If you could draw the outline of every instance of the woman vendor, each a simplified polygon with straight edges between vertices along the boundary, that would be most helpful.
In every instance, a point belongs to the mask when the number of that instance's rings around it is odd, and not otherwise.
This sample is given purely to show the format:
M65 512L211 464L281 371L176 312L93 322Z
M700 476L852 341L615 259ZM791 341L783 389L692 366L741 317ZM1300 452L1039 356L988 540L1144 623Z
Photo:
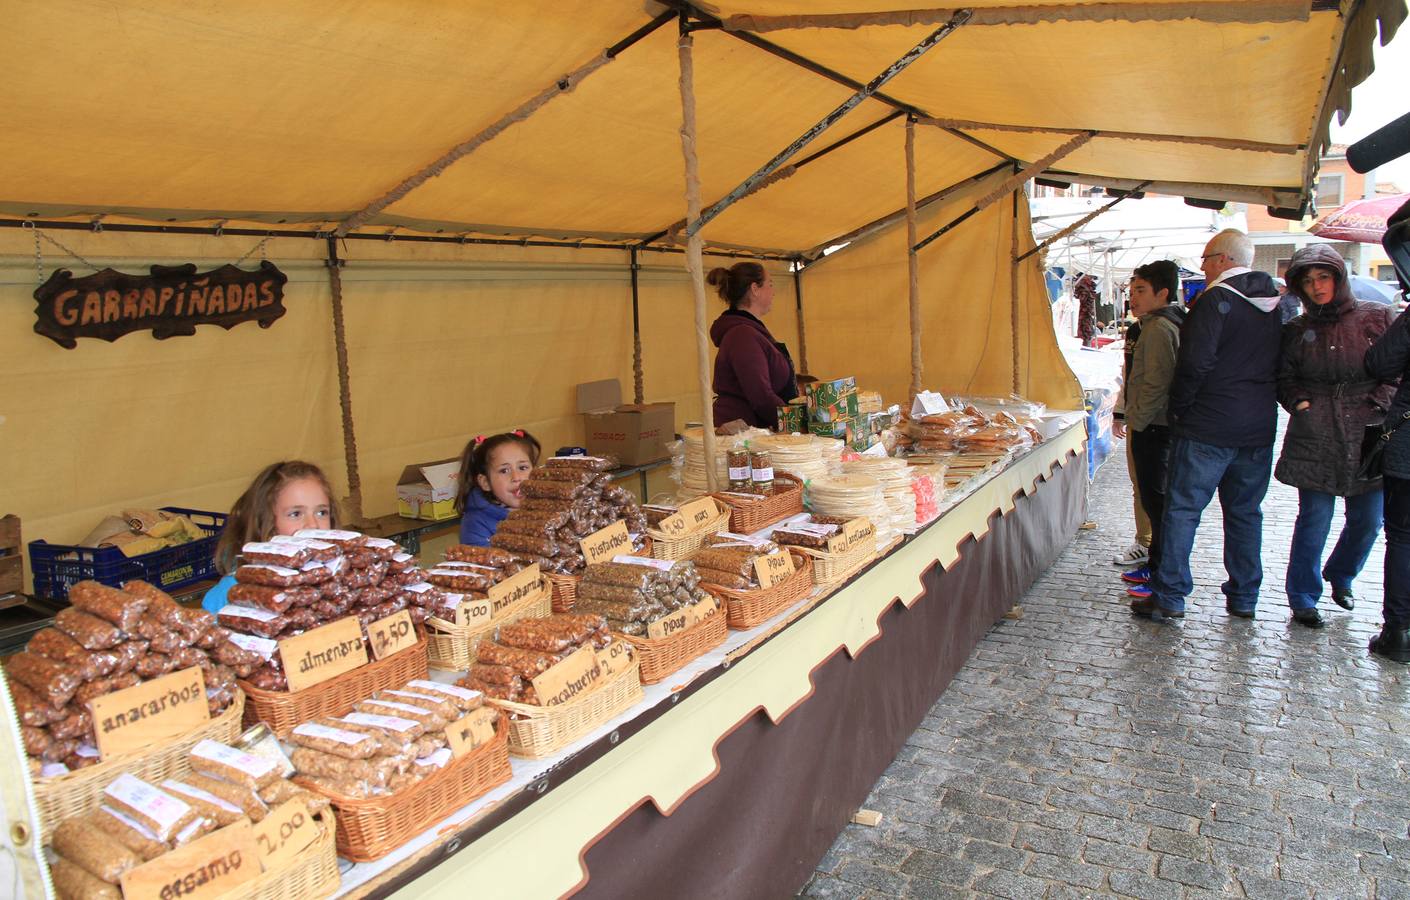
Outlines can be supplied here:
M761 319L772 307L774 292L771 276L760 263L740 262L729 268L715 268L707 276L707 282L717 288L720 296L729 306L711 326L710 335L719 352L715 361L713 388L715 395L713 410L716 425L738 419L752 426L776 430L778 422L777 408L798 395L793 364L785 344L775 341Z

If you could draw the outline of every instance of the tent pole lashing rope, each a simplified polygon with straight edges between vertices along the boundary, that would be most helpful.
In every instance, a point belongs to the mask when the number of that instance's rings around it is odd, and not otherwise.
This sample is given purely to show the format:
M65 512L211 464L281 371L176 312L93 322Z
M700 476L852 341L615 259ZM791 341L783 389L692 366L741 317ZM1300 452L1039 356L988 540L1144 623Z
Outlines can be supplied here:
M1047 238L1041 243L1021 255L1018 259L1019 263L1035 254L1040 253L1058 241L1074 233L1133 194L1138 193L1151 183L1147 180L1131 191L1123 193L1104 205Z
M995 202L1031 178L1042 172L1057 161L1067 156L1091 140L1096 132L1083 132L1065 142L1046 156L1017 171L974 205L971 209L918 243L912 246L918 251L931 243L968 218L986 209Z
M767 177L819 136L847 113L872 95L967 21L973 13L968 8L957 11L942 25L917 44L771 159L723 198L712 205L687 227L687 236L693 235L740 198L748 193L755 183Z
M909 314L911 338L911 375L910 394L912 399L923 390L922 318L921 314L918 254L916 248L918 227L917 221L915 144L915 117L908 117L905 126L905 144L906 233L907 249Z
M690 232L686 246L685 261L693 288L699 383L702 407L701 413L706 482L710 493L720 489L715 464L715 425L713 413L705 284L703 266L703 239L697 227ZM698 224L701 213L701 190L696 141L696 112L693 85L693 38L685 29L686 17L681 15L682 33L678 39L679 83L682 109L682 125L680 131L685 173L685 183L688 221Z
M328 256L326 262L329 275L336 358L338 373L339 395L349 495L346 501L346 520L357 524L362 521L362 495L350 391L350 381L342 291L341 268L345 262L337 254L336 237L330 235L327 239Z

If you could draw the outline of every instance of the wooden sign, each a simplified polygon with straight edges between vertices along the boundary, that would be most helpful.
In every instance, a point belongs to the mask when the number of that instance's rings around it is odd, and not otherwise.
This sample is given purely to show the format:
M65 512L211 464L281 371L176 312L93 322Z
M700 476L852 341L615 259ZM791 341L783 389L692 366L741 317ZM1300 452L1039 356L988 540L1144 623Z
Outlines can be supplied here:
M493 620L493 603L487 597L481 598L465 595L461 600L456 609L456 624L462 626L482 626L487 625Z
M204 674L201 667L193 667L165 675L132 687L94 698L89 703L98 749L102 757L140 751L189 731L207 722L210 716L205 690Z
M69 270L59 269L32 294L37 301L35 331L72 350L80 337L98 338L111 342L133 331L150 330L158 340L180 335L194 335L197 324L213 324L229 329L245 321L254 321L265 328L284 315L283 290L288 278L267 260L256 270L243 270L229 264L199 274L194 263L175 266L151 265L149 275L121 273L110 268L76 279Z
M682 505L676 513L661 520L656 527L658 531L670 537L678 537L697 533L718 516L719 511L712 497L702 497Z
M601 673L601 679L605 679L622 671L630 665L632 656L632 646L624 641L614 640L609 646L595 651L596 661Z
M553 706L569 701L589 692L599 683L604 674L598 663L594 650L590 645L580 648L565 659L531 680L542 706Z
M392 615L367 625L368 642L374 659L381 660L417 643L418 637L409 612L405 610L400 610Z
M624 522L619 521L581 539L580 546L588 566L609 562L617 554L631 551L632 547L630 535Z
M319 828L305 802L296 798L287 801L272 811L260 822L254 826L254 836L260 863L266 872L289 863L319 836Z
M647 627L647 638L655 640L666 638L686 630L718 613L718 602L711 596L650 623Z
M794 573L793 559L787 550L781 550L756 558L754 564L757 577L762 588L770 588L786 580Z
M224 895L261 876L261 866L251 823L247 818L241 820L133 868L121 876L123 900L200 900Z
M454 757L460 758L493 738L498 712L494 707L483 706L472 711L465 716L447 726L445 730L446 738Z
M491 586L487 592L492 608L492 617L498 617L518 602L541 594L545 588L545 580L542 575L538 564L533 564L507 579Z
M363 641L361 625L356 617L348 617L279 642L279 650L290 692L295 692L322 682L368 663L367 651Z
M843 532L846 538L848 549L857 548L864 540L875 535L875 526L868 517L858 517L843 524Z

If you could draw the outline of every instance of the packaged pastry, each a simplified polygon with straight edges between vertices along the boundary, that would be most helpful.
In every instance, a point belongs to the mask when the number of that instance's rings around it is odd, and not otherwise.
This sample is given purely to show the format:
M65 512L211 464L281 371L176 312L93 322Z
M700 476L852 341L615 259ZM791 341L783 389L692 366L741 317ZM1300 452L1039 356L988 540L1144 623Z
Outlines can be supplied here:
M386 700L368 699L355 704L355 712L409 719L419 723L428 731L442 731L448 723L446 719L436 713L416 705L395 700Z
M571 455L550 457L543 462L546 467L557 467L582 468L601 473L618 467L619 463L616 458L609 455L595 456Z
M56 853L85 870L95 877L110 884L116 884L124 873L141 864L142 860L132 851L102 830L96 829L83 818L65 819L54 831L51 840L51 845Z
M160 788L193 806L203 816L212 820L220 828L238 821L245 816L245 812L238 806L202 789L175 779L168 779L160 784Z
M87 709L69 707L69 715L49 725L50 734L57 740L78 739L92 741L94 737L93 725L91 715Z
M352 779L379 787L386 787L391 777L397 770L398 762L395 758L387 757L359 760L351 760L303 747L297 747L291 752L290 759L300 774L321 778Z
M88 826L104 832L135 853L144 861L149 861L167 852L169 848L144 826L122 813L107 806L103 806L81 820Z
M147 655L139 659L133 670L137 674L145 680L150 680L175 670L176 666L175 660L171 656L154 651L150 651Z
M180 780L185 784L198 788L218 797L226 802L239 807L252 822L257 823L261 821L268 815L269 809L255 791L243 785L237 784L197 772L191 772L181 776Z
M378 691L372 698L378 700L387 700L414 705L437 714L447 721L452 721L459 716L459 707L453 702L444 696L408 688L406 689L387 689Z
M172 838L171 845L175 848L182 847L211 832L216 828L214 821L202 815Z
M753 572L755 560L761 555L751 548L733 548L717 546L700 549L693 558L697 567L736 573L747 577Z
M273 809L292 799L300 799L307 805L311 812L318 812L329 807L328 799L309 791L285 779L280 779L259 792L260 799L268 806Z
M306 552L308 561L325 562L337 558L342 552L338 545L332 543L310 538L303 538L291 535L277 535L270 538L268 542L294 544L303 548Z
M123 773L105 788L103 802L144 826L160 840L168 841L197 818L197 813L190 805L180 800L128 773Z
M417 758L414 762L414 773L422 777L426 777L444 768L452 760L452 751L448 748L441 748L428 755Z
M483 698L474 691L425 679L414 679L406 684L407 689L415 689L425 693L443 696L455 704L461 713L466 713L481 706Z
M508 647L483 639L478 646L477 657L480 662L496 665L507 665L523 678L531 679L552 667L559 660L551 654Z
M64 760L64 765L72 772L101 762L101 756L96 747L89 744L80 744L73 754Z
M87 580L73 585L69 591L70 604L79 610L107 621L123 631L131 631L137 618L145 612L149 601L145 598L132 595L95 581Z
M365 713L351 712L342 717L329 721L336 727L360 731L366 734L376 733L389 736L399 743L398 749L404 749L406 745L425 735L425 727L417 721L397 716L388 716Z
M579 645L596 631L606 626L602 616L590 615L559 614L545 618L527 619L500 626L497 633L498 643L520 649L547 652L555 652Z
M377 787L355 778L332 776L325 777L300 774L301 780L313 786L320 792L337 797L352 799L364 799L389 793L384 787Z
M65 666L46 657L25 650L10 657L5 663L5 670L11 681L18 681L33 691L39 699L53 707L64 707L82 682L81 675Z
M193 770L229 781L256 790L267 785L281 776L279 765L275 761L239 750L209 739L204 739L189 750L189 760Z
M333 544L339 547L344 554L357 549L365 544L366 540L365 536L357 532L345 530L313 529L301 529L295 533L294 537L318 540Z
M118 668L118 656L111 651L97 651L85 649L66 633L56 628L45 628L33 634L26 648L29 652L36 653L72 669L84 680L106 677Z
M257 608L231 604L227 604L218 611L217 617L220 624L235 631L271 639L280 635L286 628L290 621L288 614L280 614Z
M390 561L401 551L401 547L396 541L386 538L366 536L360 549L378 559Z
M330 727L322 724L305 722L295 727L290 735L290 742L300 747L305 747L347 759L366 759L378 754L381 748L376 740L361 732Z
M65 633L85 649L98 650L114 647L124 639L124 632L112 623L69 606L61 611L54 617L54 626Z
M215 648L210 656L219 663L231 668L238 677L248 677L268 660L277 649L277 641L246 635L232 635L230 639ZM251 642L257 642L268 647L267 651L262 647Z
M41 727L22 724L20 729L23 744L26 752L29 756L37 758L47 758L52 755L50 751L54 743L54 739L47 730Z
M61 900L122 900L122 893L118 885L98 878L80 866L61 856L50 865L50 873L56 895Z
M239 584L256 584L275 587L288 588L307 583L304 574L298 569L266 564L243 565L236 569L235 578Z
M514 560L512 555L499 549L469 545L459 544L448 547L444 553L446 560L468 562L499 566Z
M296 600L303 600L296 605L307 605L315 600L319 595L317 591L307 588L282 588L265 585L237 583L231 587L227 595L228 602L241 605L256 607L278 613L284 612L294 605Z
M285 542L255 542L243 544L240 554L245 563L286 567L293 569L300 569L311 560L311 550L301 543Z

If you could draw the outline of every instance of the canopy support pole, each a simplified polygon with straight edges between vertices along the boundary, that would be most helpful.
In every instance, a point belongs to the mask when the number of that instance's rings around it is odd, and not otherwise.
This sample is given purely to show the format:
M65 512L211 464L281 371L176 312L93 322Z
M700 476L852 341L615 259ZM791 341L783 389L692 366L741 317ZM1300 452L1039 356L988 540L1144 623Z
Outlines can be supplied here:
M557 79L550 85L469 139L453 147L433 162L405 179L392 189L340 223L334 233L341 237L365 224L388 207L427 181L443 173L448 167L496 137L517 122L525 120L552 99L572 91L584 79L616 58L621 52L673 18L675 13L664 12L617 44L603 50L587 63Z
M1203 136L1103 130L1096 131L1096 136L1108 139L1149 142L1174 143L1205 146L1224 149L1292 155L1304 150L1306 145L1273 143L1249 140ZM1091 129L999 124L964 120L921 117L918 122L945 130L966 129L1023 134L1049 134L1070 136L1082 133Z
M799 363L798 374L809 375L802 287L802 271L803 267L801 258L791 263L792 273L794 282L799 348Z
M974 19L975 25L996 26L1021 25L1068 21L1090 21L1163 22L1190 19L1216 23L1256 23L1307 22L1313 6L1312 0L1211 0L1196 3L1167 0L1153 2L1039 6L1017 4L979 8ZM728 16L722 20L723 27L730 31L764 32L808 28L854 29L871 26L920 26L942 21L954 8L913 8L869 13L798 14L776 16L743 14Z
M1075 136L1061 145L1048 155L1020 169L1015 165L1015 173L1004 181L967 211L929 236L913 246L917 252L970 217L986 209L995 202L1028 180L1090 141L1095 133L1088 131Z
M350 390L350 380L342 292L341 269L345 262L338 257L336 237L327 236L327 265L329 275L342 428L349 494L345 501L347 522L361 522L363 518L360 476Z
M1123 193L1104 205L1047 238L1040 244L1018 257L1019 262L1045 250L1059 240L1079 230L1087 224L1119 203L1144 189L1151 182L1144 182L1132 191Z
M692 236L731 205L751 190L754 184L766 178L850 111L871 96L885 84L908 67L969 19L973 11L962 8L949 17L948 21L930 34L804 133L726 195L692 220L686 231L687 237Z
M702 408L701 413L704 463L707 488L710 493L719 489L717 474L708 331L703 263L703 238L697 226L689 232L685 256L686 265L693 289L698 371ZM696 112L693 85L693 39L687 28L687 17L683 13L680 18L681 33L678 39L679 83L682 111L681 141L684 161L687 208L687 221L699 224L702 207L698 158L696 150Z
M1021 385L1021 361L1019 337L1020 314L1019 305L1019 276L1020 268L1018 230L1019 208L1020 197L1025 196L1022 187L1013 189L1011 207L1011 248L1010 285L1012 368L1012 395L1022 396Z
M906 235L907 247L909 312L911 339L911 375L910 394L912 399L923 390L922 379L923 366L922 335L918 256L916 248L918 228L917 222L915 150L915 117L908 117L905 126Z
M633 334L634 348L633 355L634 403L640 405L644 403L644 381L639 306L639 270L638 249L632 246L629 250Z

